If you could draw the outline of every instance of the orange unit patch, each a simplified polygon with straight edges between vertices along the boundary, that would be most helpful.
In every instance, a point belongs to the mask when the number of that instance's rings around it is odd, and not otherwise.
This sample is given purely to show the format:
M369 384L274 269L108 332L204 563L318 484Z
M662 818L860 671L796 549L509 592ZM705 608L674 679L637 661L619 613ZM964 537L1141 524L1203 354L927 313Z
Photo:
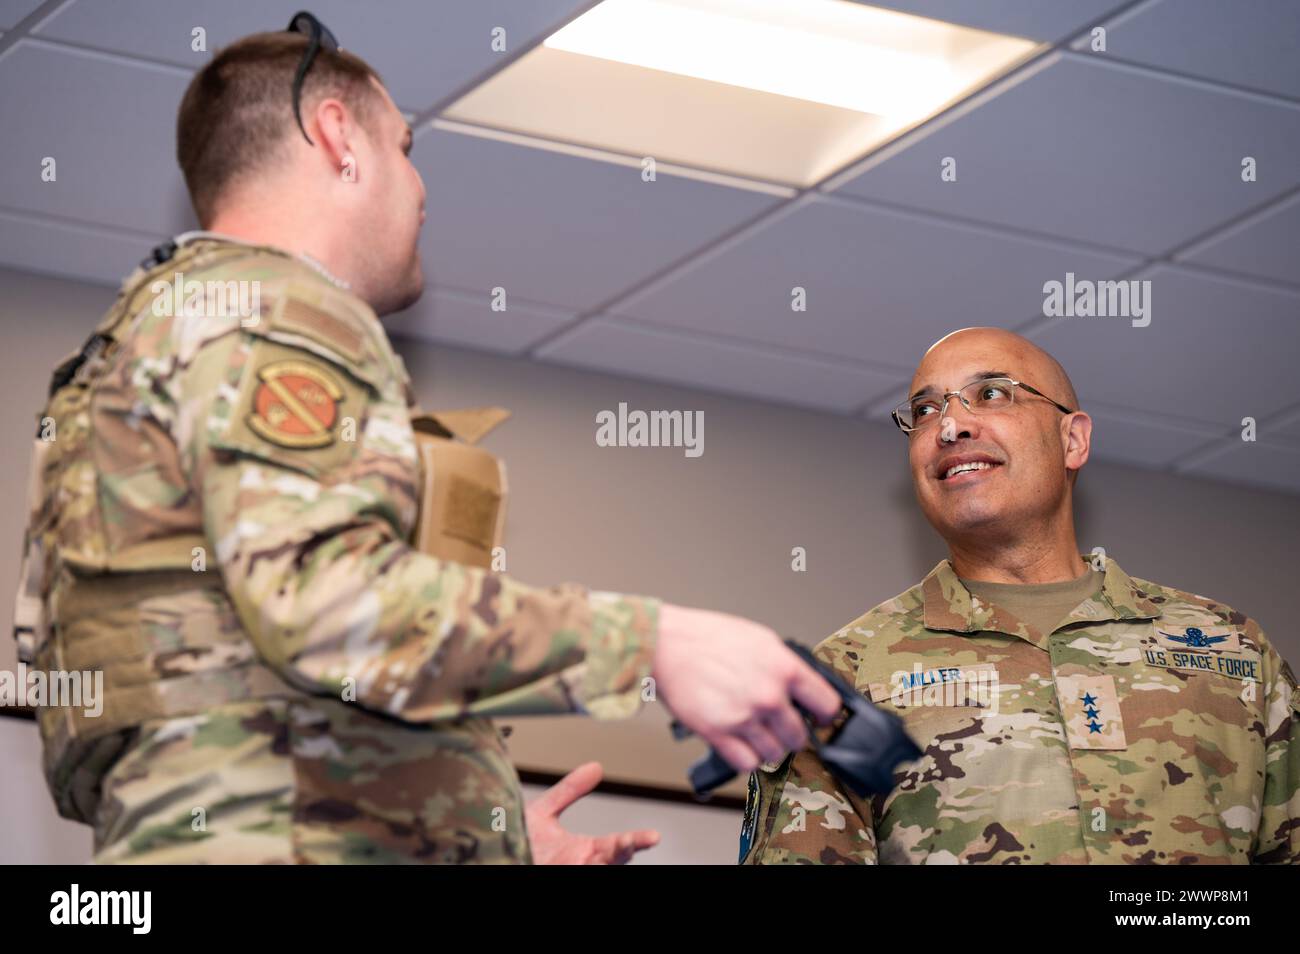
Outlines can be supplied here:
M306 361L279 361L262 366L257 373L260 383L254 396L248 423L251 429L264 439L277 445L294 448L314 448L327 446L334 441L334 429L338 419L338 402L343 396L342 388L336 379L321 367Z

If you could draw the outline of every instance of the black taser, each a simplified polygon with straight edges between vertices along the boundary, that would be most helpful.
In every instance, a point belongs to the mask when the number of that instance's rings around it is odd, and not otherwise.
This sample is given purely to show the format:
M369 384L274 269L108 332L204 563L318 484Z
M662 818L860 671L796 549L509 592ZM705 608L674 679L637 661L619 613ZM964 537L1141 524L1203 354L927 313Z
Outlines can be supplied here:
M895 715L881 710L845 682L836 672L816 658L808 648L793 642L787 642L789 648L821 675L838 692L849 716L825 743L818 740L814 718L804 708L796 703L808 727L813 747L820 759L839 781L860 797L888 793L894 786L893 774L898 765L920 758L922 751L906 732L902 721ZM736 775L735 771L714 749L691 766L688 778L697 797L704 797ZM680 740L693 734L679 723L673 723L674 736Z

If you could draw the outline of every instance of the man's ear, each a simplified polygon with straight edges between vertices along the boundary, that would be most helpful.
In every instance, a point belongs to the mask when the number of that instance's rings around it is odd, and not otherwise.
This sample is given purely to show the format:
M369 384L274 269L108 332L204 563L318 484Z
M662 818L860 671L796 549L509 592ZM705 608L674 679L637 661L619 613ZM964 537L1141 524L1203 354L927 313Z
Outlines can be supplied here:
M1064 453L1064 462L1067 470L1076 471L1080 470L1088 460L1090 453L1092 422L1090 417L1086 412L1078 411L1068 416L1061 422Z
M346 105L337 97L322 98L313 111L309 131L324 161L342 176L350 176L354 181L357 174L356 163L359 152L357 139L361 134L360 128Z

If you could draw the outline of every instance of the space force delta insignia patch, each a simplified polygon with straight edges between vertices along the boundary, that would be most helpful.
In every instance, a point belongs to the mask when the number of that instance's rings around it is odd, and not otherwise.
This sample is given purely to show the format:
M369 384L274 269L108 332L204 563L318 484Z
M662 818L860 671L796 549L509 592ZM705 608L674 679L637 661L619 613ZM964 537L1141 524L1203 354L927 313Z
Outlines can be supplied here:
M1206 650L1236 652L1240 652L1242 648L1240 634L1234 630L1226 630L1222 632L1208 631L1195 627L1186 627L1182 633L1175 632L1171 633L1160 629L1156 631L1161 645L1176 649Z
M248 425L257 435L274 444L289 448L304 449L324 447L334 442L339 402L344 396L343 388L335 377L318 365L303 361L285 360L264 365L257 372L258 384L247 421Z

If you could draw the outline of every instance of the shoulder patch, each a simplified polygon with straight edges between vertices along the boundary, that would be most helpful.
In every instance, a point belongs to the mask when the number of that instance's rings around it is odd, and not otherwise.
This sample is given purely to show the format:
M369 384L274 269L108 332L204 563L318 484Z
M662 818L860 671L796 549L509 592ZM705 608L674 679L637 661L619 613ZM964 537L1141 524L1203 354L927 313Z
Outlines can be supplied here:
M320 448L333 443L336 438L339 402L345 396L341 382L319 362L289 359L266 363L255 371L258 382L248 413L248 425L257 434L271 443L290 448Z
M360 442L371 394L367 386L330 361L300 348L261 338L251 349L225 430L213 437L211 446L248 455L293 468L319 478L352 460Z

